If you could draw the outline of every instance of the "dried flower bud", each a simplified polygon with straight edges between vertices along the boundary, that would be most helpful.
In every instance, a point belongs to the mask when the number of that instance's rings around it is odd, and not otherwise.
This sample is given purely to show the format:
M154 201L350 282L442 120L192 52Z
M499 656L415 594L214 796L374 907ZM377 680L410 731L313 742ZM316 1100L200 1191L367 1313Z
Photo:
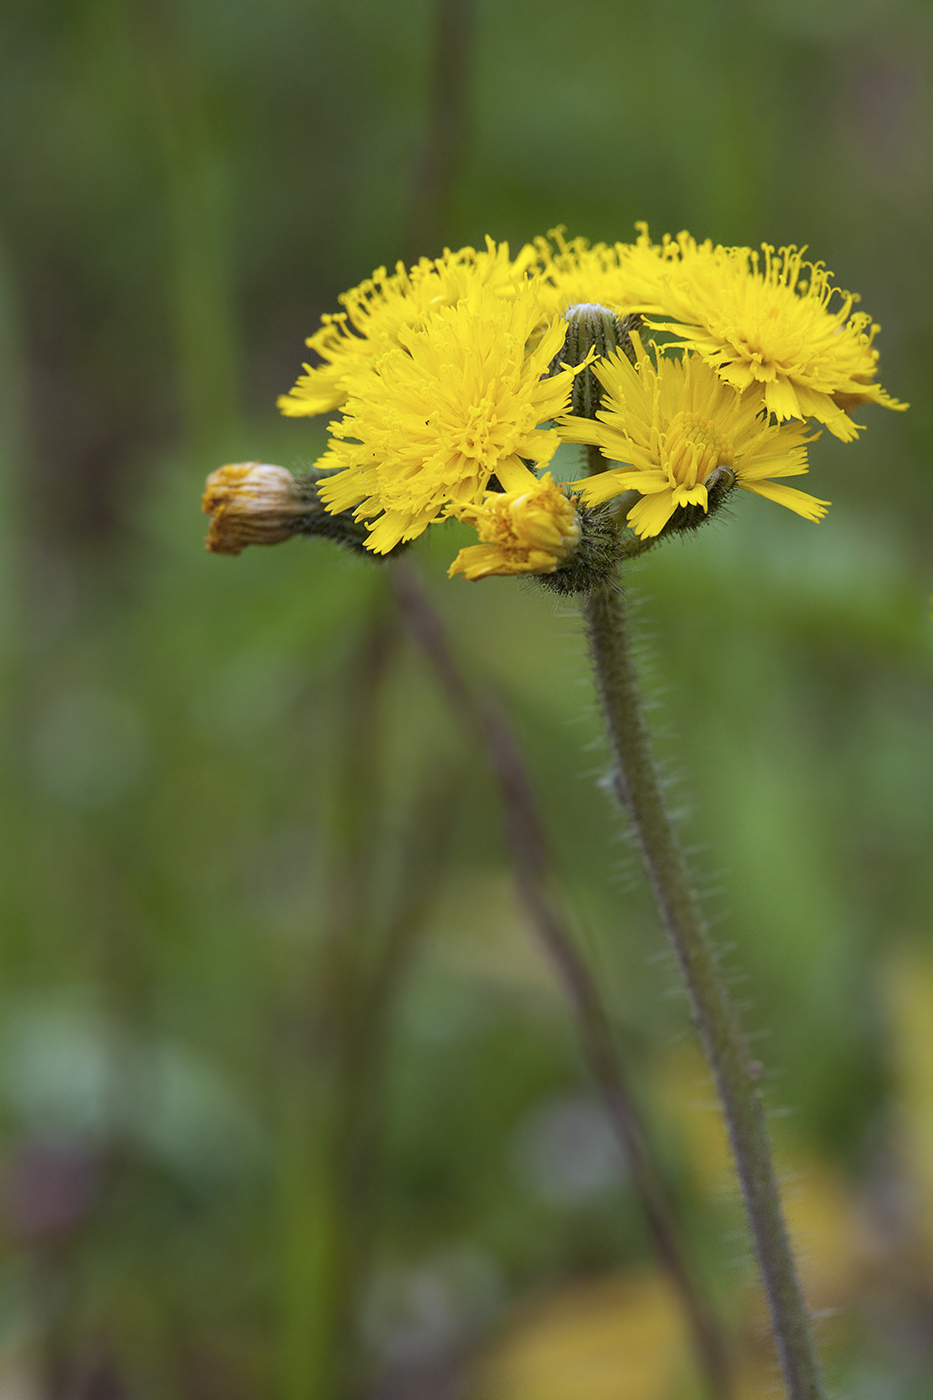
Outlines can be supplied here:
M283 467L254 462L222 466L208 477L201 508L212 517L205 548L210 552L237 556L246 545L274 545L304 531L309 512L315 508L307 490Z

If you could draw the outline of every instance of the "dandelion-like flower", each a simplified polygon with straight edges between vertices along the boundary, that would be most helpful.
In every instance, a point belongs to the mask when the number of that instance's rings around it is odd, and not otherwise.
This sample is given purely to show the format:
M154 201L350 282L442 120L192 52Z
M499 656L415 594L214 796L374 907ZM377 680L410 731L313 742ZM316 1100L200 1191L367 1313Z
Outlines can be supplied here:
M338 473L318 486L319 497L328 511L339 512L355 507L356 519L376 521L367 545L374 553L386 553L402 540L412 539L444 514L449 505L479 504L492 478L507 492L525 492L538 484L526 461L546 466L561 442L557 429L538 426L566 410L576 367L545 377L564 340L564 323L552 324L530 345L530 339L540 324L541 312L534 295L507 301L484 287L453 306L437 307L423 325L400 328L398 345L385 350L376 368L355 379L343 419L329 424L334 443L316 466Z
M596 445L610 462L621 464L574 484L588 504L598 504L631 489L641 495L626 517L640 538L657 537L679 507L693 506L708 510L710 489L731 475L735 485L783 505L810 520L822 518L828 503L768 478L805 474L808 469L806 449L813 437L802 422L778 426L762 414L760 396L753 391L742 393L725 383L700 357L687 354L676 358L657 350L654 359L634 335L637 366L616 351L592 367L604 388L603 406L594 420L565 416L560 425L566 440Z
M618 243L611 245L601 242L591 246L584 237L567 240L563 228L553 229L547 237L535 239L539 268L544 284L541 295L551 314L562 315L572 304L597 303L622 316L635 311L664 312L663 294L671 255L667 243L660 248L651 244L646 226L640 225L641 233L634 244Z
M685 232L675 240L666 239L657 252L664 264L666 283L662 296L665 319L650 321L654 328L673 334L678 342L701 356L724 381L741 391L757 385L767 409L779 421L814 417L844 442L856 438L860 429L844 410L870 401L901 410L907 406L892 399L876 381L878 354L872 342L879 329L865 312L852 312L857 296L831 286L832 274L820 263L804 261L804 248L762 246L762 254L747 248L714 247L709 240L699 245Z
M254 462L224 465L208 476L202 500L202 510L212 516L205 548L210 552L238 556L245 546L258 544L269 545L283 542L297 533L310 508L308 495L290 472L279 466Z
M483 503L452 507L451 514L475 527L481 543L461 549L449 572L450 578L460 573L473 582L492 575L552 574L581 540L581 528L578 513L568 495L555 484L548 473L528 489L516 492L487 492Z
M422 324L425 316L444 306L453 305L476 289L486 287L504 298L515 297L535 259L535 251L527 245L514 260L510 259L508 243L497 244L487 237L485 252L466 247L433 260L425 257L409 270L400 262L392 273L381 267L371 277L339 298L346 310L322 316L322 327L305 342L324 362L314 367L307 365L293 388L277 400L280 411L287 416L313 416L335 409L345 401L355 376L373 367L385 351L397 345L402 328Z

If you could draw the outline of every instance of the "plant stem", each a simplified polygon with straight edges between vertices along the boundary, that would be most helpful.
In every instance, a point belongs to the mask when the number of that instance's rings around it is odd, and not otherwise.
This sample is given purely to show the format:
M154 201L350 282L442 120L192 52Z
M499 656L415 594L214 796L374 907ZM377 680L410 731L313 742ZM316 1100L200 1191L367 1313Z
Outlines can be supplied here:
M374 932L374 870L379 840L379 791L385 745L386 693L401 638L391 599L380 586L374 590L370 612L349 657L337 737L333 792L332 847L328 853L329 878L321 942L313 967L294 981L292 992L301 998L292 1023L293 1046L285 1084L282 1192L284 1279L281 1400L305 1400L310 1395L349 1400L360 1392L360 1350L355 1332L358 1303L376 1223L373 1166L379 1131L379 1085L367 1074L357 1029L361 1000L370 994L367 982Z
M701 1299L678 1241L673 1202L647 1148L640 1117L611 1028L609 1015L597 984L579 950L553 886L546 838L527 769L511 730L500 712L470 685L450 647L442 623L407 561L392 564L392 578L401 609L453 710L482 743L500 791L518 893L530 921L560 979L575 1016L583 1052L601 1094L608 1117L624 1155L658 1258L679 1298L692 1335L695 1351L710 1394L717 1400L728 1400L733 1391L726 1345L717 1322Z
M628 645L623 594L616 580L590 594L583 608L598 688L617 766L616 783L619 799L629 812L661 917L680 963L700 1037L719 1092L767 1293L778 1351L790 1400L826 1400L816 1347L783 1216L761 1095L756 1080L761 1068L751 1057L687 872L686 863L665 804L642 707L637 676Z
M451 198L462 168L470 117L470 83L476 13L475 0L433 0L434 37L431 61L429 111L424 150L417 169L407 241L407 257L412 262L424 254L435 255L448 237Z

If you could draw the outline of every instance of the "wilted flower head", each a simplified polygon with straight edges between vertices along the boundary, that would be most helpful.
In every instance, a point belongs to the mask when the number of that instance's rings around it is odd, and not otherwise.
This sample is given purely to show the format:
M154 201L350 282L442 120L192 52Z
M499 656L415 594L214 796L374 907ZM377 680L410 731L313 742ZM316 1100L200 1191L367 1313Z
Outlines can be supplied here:
M202 510L212 517L205 548L210 552L237 556L246 545L279 543L297 534L310 509L308 497L291 473L282 467L254 462L222 466L208 477L202 500Z
M725 468L739 487L779 503L814 521L824 515L827 503L767 478L805 474L808 469L806 449L813 437L802 422L777 426L761 413L760 397L753 391L741 393L728 385L697 355L674 357L658 351L653 359L635 335L636 363L634 367L625 355L615 351L593 367L604 389L603 405L594 420L566 416L560 423L567 440L597 445L608 462L620 464L574 484L588 504L599 504L632 489L641 495L626 517L641 539L659 535L680 507L695 506L707 511L711 483L721 486Z
M451 514L475 527L481 543L461 549L449 572L450 577L462 573L469 580L474 581L493 575L552 574L581 540L581 528L577 511L567 494L556 485L548 472L541 480L518 492L487 492L483 504L472 504L451 508Z

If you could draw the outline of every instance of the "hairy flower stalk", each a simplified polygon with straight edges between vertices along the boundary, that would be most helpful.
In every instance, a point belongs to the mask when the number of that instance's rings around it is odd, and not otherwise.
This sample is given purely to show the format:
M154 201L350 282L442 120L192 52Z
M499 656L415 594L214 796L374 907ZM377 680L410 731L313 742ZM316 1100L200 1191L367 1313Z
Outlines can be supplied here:
M812 1329L785 1226L758 1079L760 1068L752 1059L705 923L702 918L654 763L626 633L622 590L612 581L586 599L583 609L597 684L616 764L616 786L619 799L630 816L660 915L675 950L689 994L693 1015L720 1097L768 1297L776 1340L790 1400L821 1400L825 1395Z
M645 1134L600 988L577 946L554 885L546 838L522 755L504 718L463 674L438 617L407 561L396 562L391 574L401 611L455 712L480 741L500 790L519 896L532 925L563 986L575 1017L582 1047L625 1157L658 1257L680 1299L711 1400L727 1400L735 1393L725 1339L697 1289L678 1239L676 1212L665 1180L649 1154Z
M776 1341L790 1400L823 1400L825 1393L815 1342L782 1211L762 1099L757 1082L760 1067L752 1059L697 900L656 769L627 636L623 595L617 575L585 596L583 611L597 686L613 752L617 797L630 816L659 913L676 953L688 992L694 1018L720 1097L768 1297ZM683 424L676 423L677 461L669 461L666 475L646 457L653 438L657 454L659 434L647 436L641 469L621 473L615 492L631 486L647 491L627 517L641 536L659 536L677 509L708 508L720 484L722 443L708 447L709 430L692 420L698 443L685 452ZM658 389L658 376L638 346L638 363L649 391ZM598 424L583 421L570 436L598 447L600 438L588 431ZM612 494L602 485L613 473L605 471L593 481L592 500ZM636 370L618 352L610 365L626 378ZM806 439L797 434L790 449L800 454ZM779 450L772 445L766 460L773 471ZM606 390L612 387L611 376L598 372ZM704 384L701 402L718 389ZM725 467L733 483L740 467ZM806 470L800 461L782 470ZM703 448L714 453L703 465ZM683 381L690 365L678 371ZM769 435L761 424L758 438Z

